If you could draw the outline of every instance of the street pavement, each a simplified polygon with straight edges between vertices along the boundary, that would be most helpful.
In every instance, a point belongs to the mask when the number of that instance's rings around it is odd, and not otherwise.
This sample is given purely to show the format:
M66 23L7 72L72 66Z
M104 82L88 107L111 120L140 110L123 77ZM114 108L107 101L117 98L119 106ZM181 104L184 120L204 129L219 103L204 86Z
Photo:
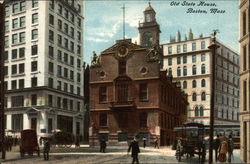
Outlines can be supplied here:
M13 148L13 152L7 152L7 157L5 161L0 160L1 164L43 164L57 163L64 164L115 164L119 163L122 164L131 163L132 159L130 155L127 155L127 147L123 146L117 147L107 147L106 153L99 153L99 147L91 148L87 146L81 145L81 148L52 148L51 150L50 157L49 161L43 161L43 154L39 157L35 154L32 156L25 155L25 158L20 158L19 149L18 147ZM152 147L148 147L144 148L140 148L141 152L139 155L139 159L140 163L145 164L143 163L152 164L178 163L175 157L175 151L168 147L160 147L160 149L155 149ZM185 156L180 163L199 163L198 156L187 160ZM234 157L232 163L243 163L239 157L239 150L234 150ZM208 153L206 157L208 159Z

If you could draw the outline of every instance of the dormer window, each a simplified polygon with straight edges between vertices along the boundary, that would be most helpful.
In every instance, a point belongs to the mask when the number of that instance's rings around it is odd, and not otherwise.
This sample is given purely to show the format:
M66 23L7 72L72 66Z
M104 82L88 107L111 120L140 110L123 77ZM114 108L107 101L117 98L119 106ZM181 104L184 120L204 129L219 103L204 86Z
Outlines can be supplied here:
M151 22L151 14L146 14L146 22Z

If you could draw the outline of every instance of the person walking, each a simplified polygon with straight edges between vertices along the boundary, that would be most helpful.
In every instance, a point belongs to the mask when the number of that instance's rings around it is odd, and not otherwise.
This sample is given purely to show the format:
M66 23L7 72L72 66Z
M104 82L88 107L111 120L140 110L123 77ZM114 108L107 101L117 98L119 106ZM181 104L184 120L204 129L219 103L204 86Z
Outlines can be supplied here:
M146 139L147 138L143 137L143 146L145 149L146 145Z
M75 148L80 148L80 139L78 134L75 139Z
M228 145L227 140L225 136L223 136L221 140L221 143L219 147L219 154L218 158L219 162L226 162L227 158L226 156L228 151Z
M219 136L218 134L217 137L214 142L214 146L215 156L215 160L217 163L218 157L218 150L221 143Z
M156 137L154 144L155 144L154 148L158 147L159 150L159 148L158 137Z
M44 138L46 137L43 138L44 142L44 149L43 150L44 160L49 160L49 155L50 147L50 143L49 138Z
M105 152L106 146L106 142L104 136L100 141L100 152L106 153Z
M133 158L132 163L133 164L134 164L135 161L137 164L139 164L138 153L140 153L140 151L138 141L138 136L135 136L134 139L130 144L128 150L128 155L132 148L131 158L132 157Z
M232 139L232 135L229 135L228 144L228 162L231 163L231 159L233 155L234 145L234 143Z

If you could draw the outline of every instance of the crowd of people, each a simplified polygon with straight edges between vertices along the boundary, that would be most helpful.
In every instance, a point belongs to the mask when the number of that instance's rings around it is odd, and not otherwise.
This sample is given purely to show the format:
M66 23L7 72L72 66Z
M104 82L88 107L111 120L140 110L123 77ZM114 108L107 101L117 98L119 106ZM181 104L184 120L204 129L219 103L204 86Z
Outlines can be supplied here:
M228 138L224 136L221 136L217 135L217 137L214 142L214 146L215 156L216 163L219 159L219 162L226 162L226 160L229 164L230 163L233 157L234 143L232 139L232 137L230 134Z
M5 143L4 147L5 145L5 150L8 151L12 151L12 147L15 146L17 146L19 144L20 140L21 139L16 136L14 137L10 136L6 136L5 139L4 145ZM2 142L1 141L0 146L2 146ZM1 148L0 150L1 152Z

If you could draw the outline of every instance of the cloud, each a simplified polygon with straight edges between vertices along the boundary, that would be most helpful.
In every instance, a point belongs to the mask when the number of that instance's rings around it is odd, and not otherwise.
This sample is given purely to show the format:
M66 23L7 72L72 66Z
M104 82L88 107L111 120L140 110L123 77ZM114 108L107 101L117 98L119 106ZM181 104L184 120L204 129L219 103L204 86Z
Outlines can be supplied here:
M109 40L105 39L98 38L92 37L86 37L86 40L96 42L109 42Z

